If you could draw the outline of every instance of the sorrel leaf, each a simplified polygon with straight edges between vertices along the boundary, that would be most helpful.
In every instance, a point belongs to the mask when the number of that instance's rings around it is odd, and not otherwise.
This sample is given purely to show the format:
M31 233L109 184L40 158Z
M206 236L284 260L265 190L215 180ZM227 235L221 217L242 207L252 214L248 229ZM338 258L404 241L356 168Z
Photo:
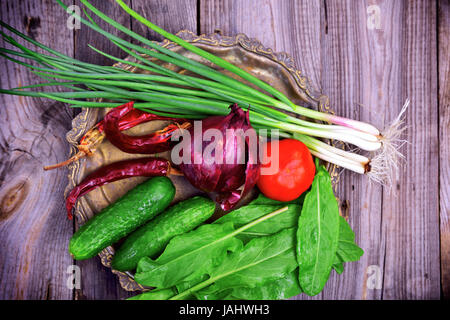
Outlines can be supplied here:
M282 214L276 216L269 220L260 223L240 233L237 237L245 243L254 238L257 237L270 235L278 232L284 229L291 228L296 226L301 209L301 206L297 204L288 204L288 210ZM280 203L282 205L264 204L254 204L251 202L250 204L232 211L214 222L215 223L221 223L232 222L235 227L240 227L248 223L269 213L281 208L287 204Z
M343 262L358 261L364 252L355 242L355 235L347 221L341 215L339 218L339 237L338 246L333 267L334 270L339 274L343 273L344 267Z
M310 190L306 195L300 217L298 221L297 240L297 258L299 269L299 282L303 292L311 296L318 294L323 288L328 279L333 263L334 265L339 237L339 211L337 201L333 193L331 181L329 174L324 166L319 166L317 172Z
M339 239L337 251L337 255L342 262L347 262L358 261L364 252L355 242L355 235L347 221L341 215L339 218Z
M294 248L295 244L295 229L287 229L270 236L255 238L245 245L245 247L230 254L208 275L210 276L207 280L203 281L171 298L172 299L184 299L192 293L202 295L201 289L207 288L202 294L219 293L227 289L241 286L245 286L253 288L278 279L284 278L296 269L297 265Z
M288 299L301 293L301 289L298 280L298 271L296 270L287 275L286 277L271 281L259 286L253 287L245 287L241 286L230 289L224 290L218 293L210 293L206 290L201 290L199 293L195 294L196 298L200 300L273 300Z
M160 288L164 288L171 287L181 281L189 281L209 272L226 257L228 251L234 251L242 247L242 242L234 237L228 237L235 229L231 223L226 224L208 225L201 226L195 230L173 238L169 243L162 255L155 260L148 258L143 258L139 261L135 278L136 282L148 286Z
M190 232L175 237L171 240L162 254L155 260L148 258L143 258L139 262L135 279L139 284L160 288L164 288L171 287L181 282L195 280L206 274L210 274L215 267L220 264L227 255L228 252L233 252L239 250L242 246L242 242L234 236L242 232L278 215L288 210L288 207L283 207L248 223L236 230L231 222L220 224L210 224L201 226Z

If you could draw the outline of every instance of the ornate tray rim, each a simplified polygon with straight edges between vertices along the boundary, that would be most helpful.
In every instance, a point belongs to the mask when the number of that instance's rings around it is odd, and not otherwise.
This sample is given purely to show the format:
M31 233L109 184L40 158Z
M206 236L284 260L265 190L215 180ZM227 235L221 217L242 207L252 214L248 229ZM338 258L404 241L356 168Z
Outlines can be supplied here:
M292 77L297 85L310 99L316 103L317 109L324 112L333 113L329 106L329 98L313 88L310 81L297 67L291 55L285 52L275 52L270 48L266 47L258 40L241 33L234 36L223 36L220 31L209 35L201 34L199 36L188 30L181 30L176 34L181 38L192 43L196 43L204 45L226 47L239 46L250 53L254 53L263 56L284 67ZM70 145L70 156L73 156L77 151L76 147L80 138L98 121L98 110L93 108L83 108L81 112L72 120L72 128L66 135L66 139ZM111 246L99 253L102 265L111 269L113 273L117 275L122 288L128 291L144 290L145 288L134 281L131 273L114 270L111 267L111 260L115 250ZM77 184L76 179L77 174L84 161L83 160L72 163L68 167L68 184L64 193L65 199L73 187ZM79 202L75 206L74 215L83 222L87 219ZM334 187L338 184L339 176L336 171L336 166L332 165L329 168ZM170 49L177 47L177 44L166 39L160 42L154 41L164 47ZM132 70L137 68L121 63L118 63L114 65L127 70ZM134 58L127 57L125 60L129 60Z

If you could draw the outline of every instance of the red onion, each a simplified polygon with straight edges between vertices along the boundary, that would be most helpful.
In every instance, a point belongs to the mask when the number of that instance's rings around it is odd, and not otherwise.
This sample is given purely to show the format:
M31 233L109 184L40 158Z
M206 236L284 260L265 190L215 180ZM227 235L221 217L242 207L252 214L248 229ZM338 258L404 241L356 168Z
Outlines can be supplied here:
M256 149L258 142L258 136L250 124L248 111L244 112L238 105L230 105L231 112L226 116L212 116L197 122L188 130L189 134L184 136L183 141L190 151L183 149L178 153L183 159L179 165L180 170L191 184L201 190L216 194L216 200L224 211L232 209L254 186L259 176L259 166ZM186 136L191 138L189 142L185 142ZM172 152L172 161L174 161L174 152ZM183 150L187 152L183 158ZM238 189L243 186L242 192Z

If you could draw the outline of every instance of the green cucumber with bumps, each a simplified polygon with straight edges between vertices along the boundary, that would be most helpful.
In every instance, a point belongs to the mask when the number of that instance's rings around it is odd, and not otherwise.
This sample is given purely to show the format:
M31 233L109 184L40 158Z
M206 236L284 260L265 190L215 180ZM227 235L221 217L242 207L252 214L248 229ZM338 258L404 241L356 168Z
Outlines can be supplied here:
M112 260L111 265L113 269L121 271L127 271L136 269L139 260L144 257L153 257L162 252L170 240L177 235L190 231L204 222L213 215L215 208L215 203L211 200L201 196L198 196L182 201L169 208L152 220L132 233L127 238L115 253Z
M129 191L118 200L104 209L99 213L82 225L78 231L74 233L69 244L69 253L77 260L82 260L92 258L105 248L113 244L133 231L166 209L172 201L175 195L175 187L169 178L165 177L155 177L145 181Z

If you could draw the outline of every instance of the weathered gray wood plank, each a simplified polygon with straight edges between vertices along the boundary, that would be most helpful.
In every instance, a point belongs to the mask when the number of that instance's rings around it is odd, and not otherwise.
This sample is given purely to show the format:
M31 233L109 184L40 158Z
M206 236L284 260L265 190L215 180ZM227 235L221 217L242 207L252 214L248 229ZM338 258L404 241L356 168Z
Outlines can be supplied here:
M384 188L381 195L379 186L368 184L364 180L353 184L344 176L342 183L347 190L344 194L349 194L353 186L358 194L349 202L357 211L350 210L350 218L360 220L354 224L361 244L366 253L355 273L362 288L354 288L359 292L355 297L391 299L427 299L439 297L439 256L437 197L437 163L432 160L437 147L436 130L437 118L435 80L435 53L436 43L433 31L436 21L433 3L408 2L408 6L400 2L327 2L328 35L334 32L334 37L324 37L323 55L326 64L331 63L323 69L333 72L323 78L329 83L324 89L343 111L344 115L370 122L381 128L386 127L395 118L406 98L410 98L412 102L406 118L406 125L410 127L405 136L412 143L401 149L407 160L402 164L400 174L395 180L391 192ZM374 286L375 270L379 270L382 277L382 288L378 289ZM416 191L416 186L428 185L430 192ZM380 25L376 22L378 12ZM340 26L336 31L334 24Z
M439 91L439 142L440 152L439 161L440 183L440 215L441 249L441 283L443 296L446 300L450 298L450 199L450 165L449 161L450 155L450 53L449 49L450 43L450 3L447 1L439 1L438 16L438 41Z
M398 19L402 28L400 42L392 44L397 53L394 58L397 62L395 67L400 69L399 76L399 90L393 91L389 87L388 95L395 94L400 101L393 100L389 108L394 111L386 119L391 120L399 110L401 101L407 97L411 100L410 110L406 113L406 137L409 142L402 149L406 157L403 169L394 186L397 194L389 194L384 189L383 200L383 228L386 238L386 253L383 292L383 299L438 299L440 295L439 228L439 208L438 129L437 76L436 1L404 1L402 11Z
M201 0L199 9L200 25L197 27L197 0L159 1L128 0L132 7L155 23L174 33L184 28L207 34L221 28L224 35L242 33L260 39L263 44L276 50L290 53L315 87L330 97L331 108L342 115L371 122L380 127L387 125L398 113L407 96L412 100L406 119L408 144L401 149L407 157L391 194L381 187L368 182L366 178L346 171L341 174L338 192L343 211L356 233L357 241L366 252L360 262L347 264L343 275L332 275L324 291L312 299L439 299L441 285L444 296L450 297L450 254L448 134L449 122L449 51L449 4L445 1L391 1L303 1L285 0L239 1ZM67 252L68 241L73 231L72 223L66 220L63 204L63 192L67 182L65 170L46 172L39 170L45 164L59 162L67 156L68 148L64 137L74 113L61 104L36 99L0 96L0 299L104 299L121 299L130 295L120 288L117 278L96 259L76 263L81 267L82 288L75 293L66 287L67 269L73 262ZM123 58L123 53L100 36L84 27L75 33L66 28L66 14L52 1L7 1L1 3L0 17L31 36L58 50L82 60L102 64L112 63L89 50L87 43ZM40 81L26 70L0 59L1 87L13 87ZM92 1L104 12L140 33L152 39L161 39L130 19L111 1ZM374 288L374 282L376 269L380 271L381 289ZM379 7L380 29L376 24L376 11ZM439 211L441 245L439 250Z
M200 5L200 33L209 34L220 30L225 35L235 35L242 32L251 38L256 38L264 45L278 52L287 52L292 56L301 70L308 76L315 87L320 88L321 63L320 46L321 33L324 27L321 17L323 13L320 1L273 1L235 1L231 0L221 1L201 0Z
M67 153L68 148L65 139L65 134L70 127L73 113L62 104L40 99L1 95L0 102L0 299L72 299L73 291L65 285L68 277L66 270L73 262L66 249L72 232L72 222L68 221L64 213L64 189L67 183L66 171L62 170L49 172L44 172L41 168L45 165L62 161ZM66 22L62 11L53 1L13 1L7 0L0 3L0 18L35 39L63 53L73 56L73 44L72 31L66 28ZM10 88L42 82L37 76L32 75L29 71L2 58L0 62L1 78L0 88ZM7 46L1 39L1 46Z
M147 19L169 32L174 33L184 29L197 33L197 0L177 0L173 1L155 0L151 1L139 0L132 0L132 5L133 9L142 15ZM133 19L132 22L132 30L147 38L153 40L161 41L163 38L139 22Z
M398 36L398 30L393 29L395 16L387 15L380 16L384 29L369 32L366 25L366 13L367 3L360 1L327 1L324 5L326 20L326 31L323 35L321 44L322 66L322 74L321 79L323 91L330 99L330 108L343 116L371 123L381 129L385 123L383 115L390 104L388 100L390 95L377 95L390 84L389 71L396 62L391 60L394 54L388 46L392 37ZM346 216L356 235L356 241L365 253L359 262L346 264L344 274L332 276L323 293L324 299L381 299L381 291L373 285L374 276L382 277L385 251L385 246L382 225L382 202L381 187L371 182L368 177L343 170L336 195L341 201L342 212ZM391 2L387 2L381 10L388 12L394 9ZM378 35L382 33L386 41L375 41ZM379 55L383 50L386 55Z

